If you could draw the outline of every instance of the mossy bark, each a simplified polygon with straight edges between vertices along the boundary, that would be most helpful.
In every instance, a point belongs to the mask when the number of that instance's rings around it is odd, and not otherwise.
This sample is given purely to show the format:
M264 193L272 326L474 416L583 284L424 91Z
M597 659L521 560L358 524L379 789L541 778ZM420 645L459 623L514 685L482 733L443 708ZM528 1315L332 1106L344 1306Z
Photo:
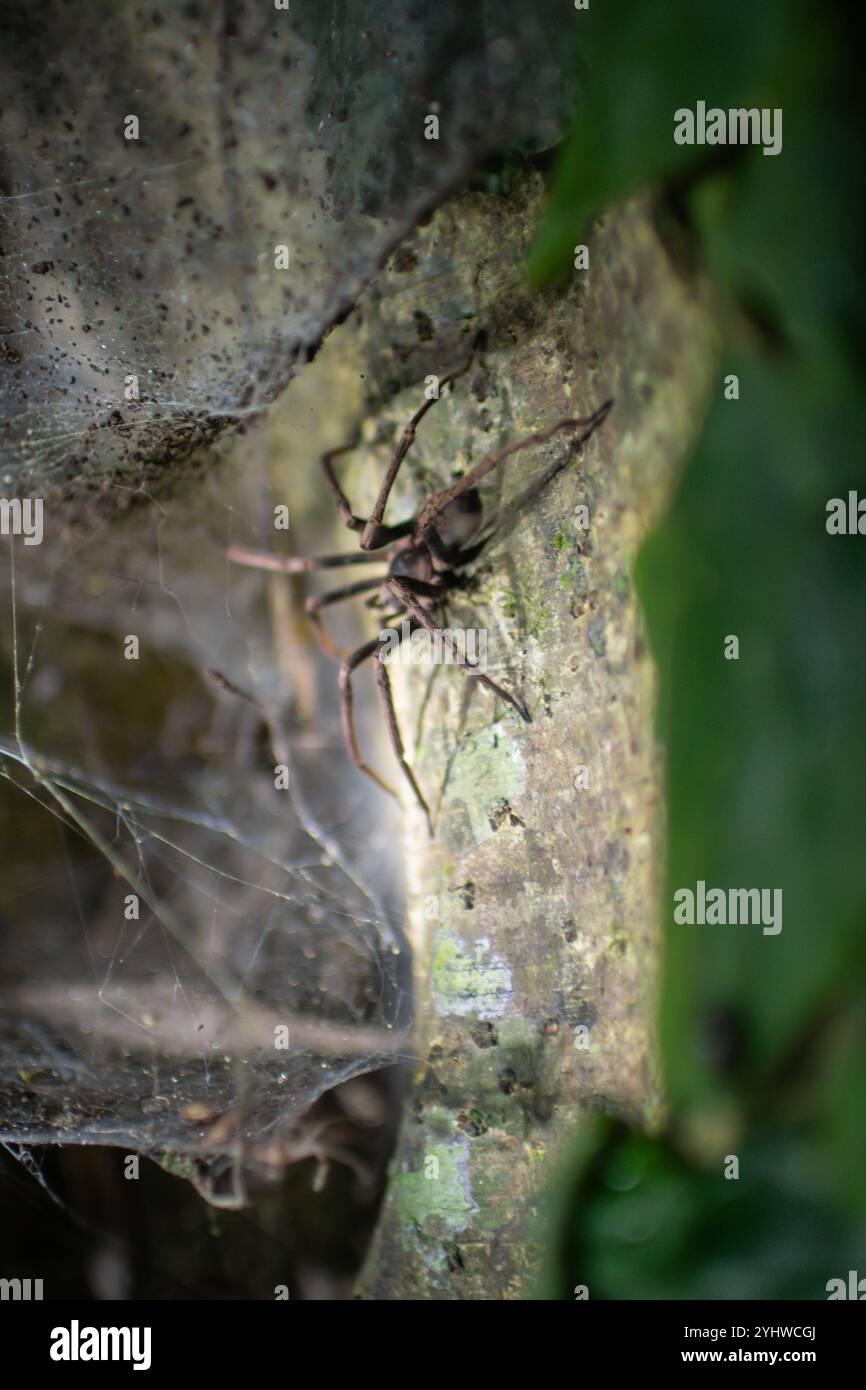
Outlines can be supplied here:
M486 630L488 671L527 701L531 725L453 667L394 668L400 716L410 758L434 811L436 837L430 841L420 813L406 809L405 843L415 975L418 1060L382 1219L358 1291L368 1299L498 1299L530 1296L541 1247L535 1221L546 1182L583 1111L610 1108L652 1126L662 1107L654 1062L653 1023L657 971L662 766L653 731L654 676L631 576L635 549L664 506L703 416L716 354L716 333L702 286L676 270L644 202L634 201L603 218L591 232L589 267L561 289L532 294L521 281L524 256L541 211L541 180L531 173L505 199L470 194L447 206L400 251L361 304L358 323L373 391L384 405L349 476L354 501L369 505L382 474L381 422L403 425L423 398L424 378L453 370L480 327L488 336L471 369L424 419L395 497L394 517L409 513L428 492L496 448L613 398L611 414L577 455L567 433L507 461L484 484L485 516L501 514L504 524L478 564L474 585L450 608L450 626Z

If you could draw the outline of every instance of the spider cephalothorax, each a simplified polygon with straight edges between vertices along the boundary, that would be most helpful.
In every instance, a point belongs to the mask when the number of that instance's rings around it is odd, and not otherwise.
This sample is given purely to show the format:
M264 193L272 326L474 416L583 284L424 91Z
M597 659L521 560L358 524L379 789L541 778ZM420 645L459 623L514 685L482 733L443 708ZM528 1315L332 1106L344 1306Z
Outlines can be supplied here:
M429 498L414 517L391 526L384 522L385 509L399 469L413 442L419 422L439 397L426 398L402 433L369 519L355 515L334 471L333 459L355 447L354 443L325 454L319 463L344 525L361 536L361 551L317 557L281 557L230 547L229 557L239 563L290 573L341 568L370 562L387 566L384 576L355 581L306 600L305 607L322 648L340 661L340 692L344 738L351 761L393 796L393 791L363 758L358 741L353 708L352 673L369 658L376 658L376 675L391 743L403 773L434 834L429 808L406 758L396 716L384 652L421 628L438 635L460 668L509 704L528 723L531 717L525 705L478 668L478 663L457 650L449 632L437 626L436 616L444 616L448 593L464 581L464 569L475 560L496 530L482 528L483 508L476 484L510 455L570 428L583 430L577 448L603 422L613 402L607 401L588 418L566 418L544 431L530 435L486 456L463 476ZM320 616L323 607L367 593L369 606L386 611L386 625L375 638L348 655L336 649ZM445 386L466 370L465 366L440 382Z

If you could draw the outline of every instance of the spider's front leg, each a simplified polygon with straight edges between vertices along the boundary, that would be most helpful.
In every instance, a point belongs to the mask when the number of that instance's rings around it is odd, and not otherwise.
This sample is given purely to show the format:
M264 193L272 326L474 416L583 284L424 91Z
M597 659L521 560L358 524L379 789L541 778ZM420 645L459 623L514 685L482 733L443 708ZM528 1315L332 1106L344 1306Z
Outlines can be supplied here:
M394 538L395 531L406 534L406 529L384 526L383 521L385 508L402 463L414 442L418 425L424 416L441 397L441 390L464 374L470 366L483 335L478 334L465 364L442 378L439 384L439 394L426 399L413 415L403 431L391 460L369 519L359 527L354 516L351 522L353 529L362 529L361 547L363 551L377 550ZM407 530L411 531L414 523L409 522ZM339 490L339 486L334 478L334 484ZM346 508L348 503L344 497Z
M376 551L410 534L414 525L414 520L390 526L384 524L384 511L402 463L414 441L418 424L441 396L437 394L426 399L413 415L402 433L389 465L371 514L366 520L356 515L334 469L332 460L355 449L359 442L358 436L349 443L329 451L321 456L320 463L326 484L336 503L341 520L352 531L361 533L361 552ZM484 332L478 332L464 364L444 377L439 382L439 391L467 372L484 339Z

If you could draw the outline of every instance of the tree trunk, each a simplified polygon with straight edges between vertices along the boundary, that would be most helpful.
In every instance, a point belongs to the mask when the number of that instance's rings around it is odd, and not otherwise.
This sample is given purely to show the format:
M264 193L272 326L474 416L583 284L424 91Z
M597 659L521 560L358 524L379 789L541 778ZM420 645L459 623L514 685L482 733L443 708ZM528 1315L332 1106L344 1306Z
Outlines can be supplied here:
M522 177L506 199L470 194L447 206L404 247L361 304L361 322L372 380L388 399L386 419L403 424L422 400L425 376L443 376L462 360L478 327L488 336L471 369L424 419L403 472L395 519L489 452L568 416L586 416L611 397L612 412L576 455L570 430L505 462L483 485L485 517L500 514L504 522L478 564L476 585L449 610L449 625L486 630L488 671L529 705L531 725L456 668L396 667L394 672L404 741L434 814L437 835L430 841L419 811L407 813L405 843L416 998L417 1063L382 1218L358 1289L368 1299L496 1299L528 1296L539 1258L538 1204L562 1148L587 1109L615 1110L652 1127L661 1110L652 1036L657 976L662 769L653 731L654 675L631 577L635 549L665 504L702 416L716 354L716 336L702 286L688 283L675 271L644 203L631 202L594 226L588 264L564 289L533 294L520 282L524 257L540 212L541 179ZM381 477L383 453L356 462L351 487L369 504Z

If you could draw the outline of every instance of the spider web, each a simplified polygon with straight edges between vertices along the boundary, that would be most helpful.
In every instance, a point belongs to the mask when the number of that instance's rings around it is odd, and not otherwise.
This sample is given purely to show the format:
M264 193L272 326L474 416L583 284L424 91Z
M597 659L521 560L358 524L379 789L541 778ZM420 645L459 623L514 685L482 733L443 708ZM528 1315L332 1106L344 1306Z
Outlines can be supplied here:
M245 1200L248 1179L276 1176L292 1155L295 1123L322 1093L340 1082L408 1056L407 954L388 830L346 762L332 693L334 673L304 648L320 693L315 724L304 720L280 664L280 633L264 600L262 577L227 564L224 549L233 531L263 504L260 454L254 439L243 442L250 469L224 471L195 499L137 510L128 522L29 547L7 540L4 736L0 736L0 837L6 869L0 900L0 1140L15 1154L49 1142L108 1144L159 1158L189 1156L185 1172L211 1199L233 1204ZM305 544L317 542L315 519L305 525ZM138 658L124 656L131 635L139 640ZM286 769L287 785L276 785L275 769Z

